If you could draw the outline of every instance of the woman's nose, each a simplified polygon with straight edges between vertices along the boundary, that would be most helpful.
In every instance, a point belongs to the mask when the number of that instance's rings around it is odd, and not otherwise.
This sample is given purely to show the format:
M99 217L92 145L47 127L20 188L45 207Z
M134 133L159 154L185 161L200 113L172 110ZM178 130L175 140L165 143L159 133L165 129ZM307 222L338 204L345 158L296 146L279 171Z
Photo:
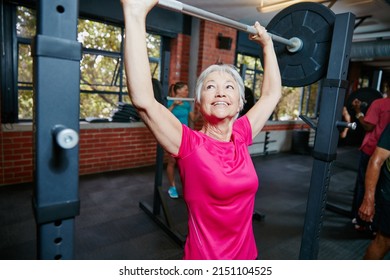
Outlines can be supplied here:
M215 96L221 97L225 96L225 94L222 88L217 88Z

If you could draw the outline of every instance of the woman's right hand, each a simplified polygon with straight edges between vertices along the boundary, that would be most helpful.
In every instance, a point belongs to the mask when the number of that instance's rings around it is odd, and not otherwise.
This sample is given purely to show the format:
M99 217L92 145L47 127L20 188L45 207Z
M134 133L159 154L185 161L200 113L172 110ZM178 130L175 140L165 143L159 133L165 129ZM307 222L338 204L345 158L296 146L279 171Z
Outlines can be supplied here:
M133 15L142 16L146 16L151 9L158 3L158 0L121 0L122 7Z

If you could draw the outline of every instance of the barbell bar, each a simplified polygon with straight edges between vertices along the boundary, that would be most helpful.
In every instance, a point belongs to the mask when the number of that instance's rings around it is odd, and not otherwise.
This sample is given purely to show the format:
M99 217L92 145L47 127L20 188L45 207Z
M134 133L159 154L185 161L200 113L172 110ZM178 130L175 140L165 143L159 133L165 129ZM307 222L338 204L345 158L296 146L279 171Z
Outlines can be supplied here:
M290 87L300 87L312 84L324 77L326 73L332 41L333 27L335 19L335 15L332 10L319 3L311 2L299 2L288 7L282 10L273 17L266 27L267 31L274 41L274 47L277 57L282 80L282 85ZM255 28L209 12L182 3L174 0L160 0L158 5L165 8L234 28L252 34L256 34ZM260 51L259 57L263 64L263 55Z
M219 15L212 13L190 5L174 0L159 0L158 6L171 10L178 12L196 17L202 19L220 24L255 35L257 34L257 30L252 26L247 25ZM296 52L302 49L303 45L303 41L299 38L295 37L288 39L282 37L268 32L271 38L275 41L286 45L289 52Z
M182 97L169 97L168 95L167 100L178 101L185 101L194 102L195 100L195 98L189 98L191 97L186 98Z

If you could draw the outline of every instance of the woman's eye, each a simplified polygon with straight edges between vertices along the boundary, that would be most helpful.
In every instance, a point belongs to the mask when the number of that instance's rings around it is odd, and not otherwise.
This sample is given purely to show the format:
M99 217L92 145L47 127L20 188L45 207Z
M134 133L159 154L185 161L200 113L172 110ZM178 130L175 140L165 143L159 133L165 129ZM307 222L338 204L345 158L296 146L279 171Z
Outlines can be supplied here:
M214 85L208 85L207 84L206 89L210 90L208 89L213 89L214 87Z
M227 85L226 88L229 89L234 89L234 86L232 85Z

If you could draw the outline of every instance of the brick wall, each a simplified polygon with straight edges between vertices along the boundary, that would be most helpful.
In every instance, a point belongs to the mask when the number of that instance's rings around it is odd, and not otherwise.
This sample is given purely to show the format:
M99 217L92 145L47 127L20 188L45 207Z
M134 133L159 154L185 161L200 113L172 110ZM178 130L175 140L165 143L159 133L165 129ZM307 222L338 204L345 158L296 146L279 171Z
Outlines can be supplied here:
M200 72L212 64L218 63L233 64L235 57L236 42L237 32L236 30L228 27L216 24L212 22L204 21L202 20L200 29L200 42L198 58L198 76ZM232 37L232 45L230 50L218 49L218 34L221 34L225 37Z
M82 175L137 167L154 165L156 161L156 140L145 126L141 125L138 127L108 128L84 129L80 129L79 156L79 174ZM0 185L4 185L21 183L33 181L33 135L31 131L22 131L14 132L0 131L1 140L0 177Z
M219 63L233 64L235 59L235 54L237 31L234 29L211 22L202 20L200 28L200 37L198 59L198 74L207 67L212 64ZM190 49L191 37L187 35L178 34L178 37L172 40L170 48L171 48L170 74L169 78L170 84L180 81L187 82L189 78L189 69L190 55L196 55L194 54L190 54ZM218 49L218 35L222 34L223 36L232 38L232 45L230 50Z
M171 41L171 55L170 66L169 85L180 81L188 83L189 77L190 48L190 43L191 37L187 35L179 34L178 33L178 37L172 40Z
M13 184L32 181L33 171L33 157L32 153L33 141L33 136L31 131L7 132L0 131L1 140L0 141L1 146L0 149L1 154L0 163L0 185L7 184Z
M80 155L79 159L80 169L80 175L131 168L156 164L156 160L155 156L156 152L156 143L155 139L146 127L141 127L137 128L113 128L91 129L80 130Z

